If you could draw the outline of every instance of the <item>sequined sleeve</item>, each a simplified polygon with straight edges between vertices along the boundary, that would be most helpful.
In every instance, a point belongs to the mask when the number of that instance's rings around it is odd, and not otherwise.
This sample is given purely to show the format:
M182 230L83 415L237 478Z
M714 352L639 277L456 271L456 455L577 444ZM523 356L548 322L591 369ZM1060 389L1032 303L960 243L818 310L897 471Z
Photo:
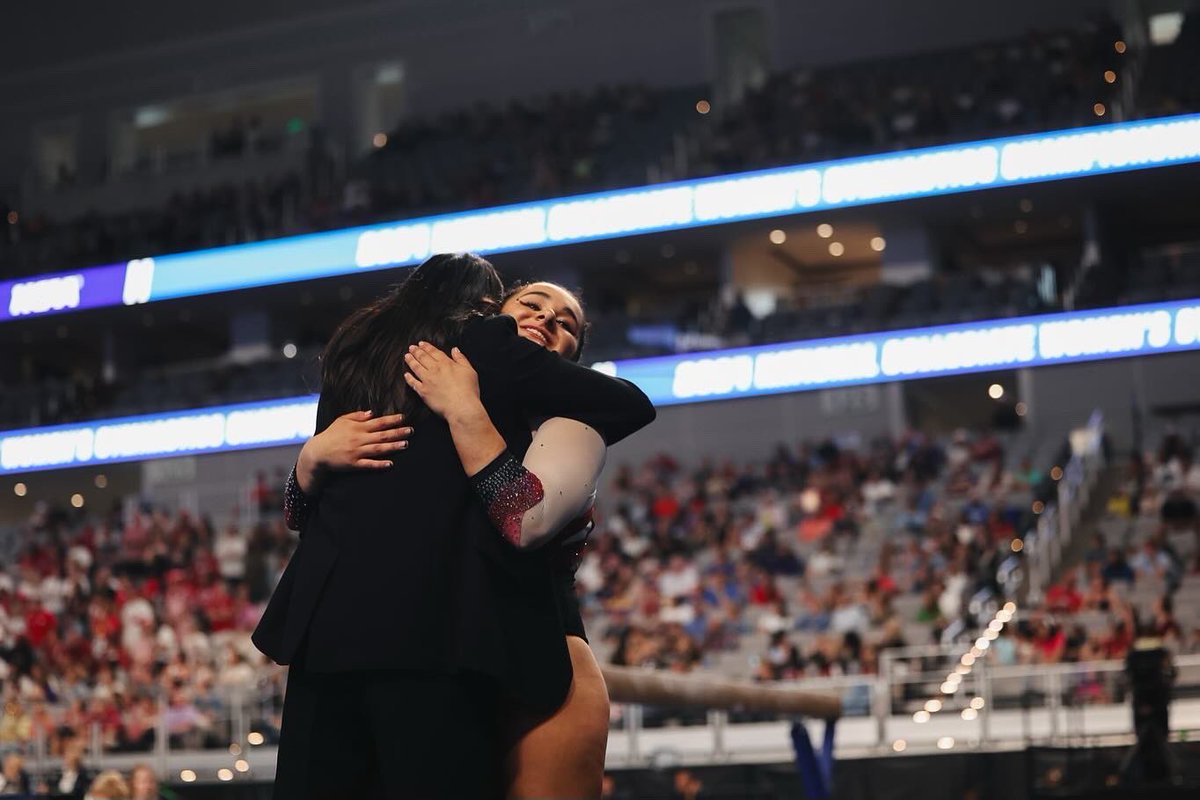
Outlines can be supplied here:
M297 479L294 465L285 484L283 509L285 523L288 528L295 531L302 531L309 517L315 500L305 493L300 487Z
M494 525L508 541L516 546L528 548L543 544L591 507L595 497L596 485L606 454L604 441L597 431L583 423L566 418L551 418L538 427L523 462L519 462L511 453L505 452L475 476L473 481Z
M544 499L544 488L538 476L528 471L510 452L505 451L471 479L473 485L496 529L512 546L521 546L521 524L524 514Z

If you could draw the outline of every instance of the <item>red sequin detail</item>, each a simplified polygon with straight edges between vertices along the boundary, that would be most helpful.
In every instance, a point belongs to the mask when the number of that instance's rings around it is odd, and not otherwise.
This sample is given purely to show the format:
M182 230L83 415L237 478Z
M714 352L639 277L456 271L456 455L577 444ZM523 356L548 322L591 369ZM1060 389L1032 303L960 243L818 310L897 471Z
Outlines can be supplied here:
M485 501L487 512L493 524L507 541L514 546L521 546L521 525L524 514L544 499L544 488L539 478L510 456L510 460L502 465L478 485L477 489Z

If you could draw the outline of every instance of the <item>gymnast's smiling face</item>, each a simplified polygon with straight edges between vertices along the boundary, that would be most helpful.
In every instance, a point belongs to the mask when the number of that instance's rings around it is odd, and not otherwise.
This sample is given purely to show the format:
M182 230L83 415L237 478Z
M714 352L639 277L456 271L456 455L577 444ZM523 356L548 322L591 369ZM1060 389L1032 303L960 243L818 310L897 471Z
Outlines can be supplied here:
M516 320L519 335L568 359L576 360L586 322L581 304L574 294L554 283L538 282L520 288L506 300L501 309L501 313L508 314Z

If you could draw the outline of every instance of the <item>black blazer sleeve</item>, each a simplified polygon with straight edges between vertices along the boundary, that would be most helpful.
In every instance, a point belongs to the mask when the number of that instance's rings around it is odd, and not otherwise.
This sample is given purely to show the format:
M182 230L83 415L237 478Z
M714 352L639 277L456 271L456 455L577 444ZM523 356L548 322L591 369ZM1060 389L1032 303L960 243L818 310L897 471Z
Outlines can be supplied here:
M314 435L320 433L330 426L340 415L349 412L337 410L334 400L323 390L319 396L315 425Z
M656 415L654 406L643 392L630 382L609 376L570 361L518 336L515 320L505 314L470 324L462 337L462 349L478 370L495 371L499 381L510 387L516 401L524 413L531 418L559 416L578 420L595 428L610 446L652 422Z

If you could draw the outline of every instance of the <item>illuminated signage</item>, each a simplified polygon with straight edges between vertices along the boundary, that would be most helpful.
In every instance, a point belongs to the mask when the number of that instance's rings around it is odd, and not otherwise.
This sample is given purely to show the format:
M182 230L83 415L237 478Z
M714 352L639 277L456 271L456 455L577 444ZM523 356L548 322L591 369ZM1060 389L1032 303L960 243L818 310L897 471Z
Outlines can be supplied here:
M633 381L659 406L805 391L1009 368L1029 367L1200 349L1200 301L1196 300L943 326L711 352L593 364L593 369ZM0 433L0 474L181 455L303 443L315 425L316 396Z
M0 321L121 304L123 283L127 272L126 265L109 265L75 272L0 282Z
M1186 350L1200 349L1200 301L1180 302L962 324L712 352L699 355L681 355L598 364L596 369L630 380L644 390L657 406L875 383L898 380Z
M218 452L233 450L301 443L311 435L315 426L317 397L306 397L125 418L4 433L0 433L0 474Z
M130 261L127 265L98 270L124 270L120 278L93 270L44 278L51 282L69 277L83 280L77 303L69 296L16 302L23 315L47 314L106 305L128 305L417 264L437 252L471 251L488 254L843 207L1200 161L1200 114L944 146L608 192L465 212ZM0 308L0 320L13 318L11 299ZM0 301L16 286L0 282Z
M9 314L13 317L79 308L81 300L81 293L86 280L79 274L68 275L16 283L11 288L9 298Z

